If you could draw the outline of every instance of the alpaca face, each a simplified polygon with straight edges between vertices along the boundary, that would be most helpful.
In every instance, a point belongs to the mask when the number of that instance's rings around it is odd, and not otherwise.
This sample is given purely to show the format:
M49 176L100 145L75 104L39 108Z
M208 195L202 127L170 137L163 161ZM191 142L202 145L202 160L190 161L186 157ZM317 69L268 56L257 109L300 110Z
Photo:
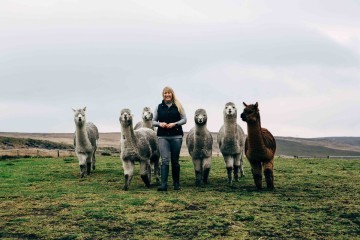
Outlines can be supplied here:
M231 102L230 102L226 104L224 110L224 116L227 118L236 118L237 112L237 110L235 104Z
M130 110L128 109L123 109L121 112L119 120L122 126L126 127L131 125L132 123L133 117Z
M75 124L81 126L85 124L86 120L85 111L86 111L86 107L82 109L73 109L74 113L74 118Z
M145 120L152 120L153 118L153 114L150 108L144 108L143 115L142 113L142 118Z
M244 108L243 112L240 116L242 120L248 123L254 123L258 120L259 114L258 103L254 104L252 104L248 105L244 103L245 108Z
M203 109L200 109L196 110L194 118L196 124L201 125L205 125L207 121L207 115L205 110Z

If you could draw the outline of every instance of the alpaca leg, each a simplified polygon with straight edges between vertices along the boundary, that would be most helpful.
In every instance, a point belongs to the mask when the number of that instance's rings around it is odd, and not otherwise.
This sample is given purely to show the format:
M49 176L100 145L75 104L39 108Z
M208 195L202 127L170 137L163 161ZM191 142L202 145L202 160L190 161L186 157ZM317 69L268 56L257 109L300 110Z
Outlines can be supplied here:
M98 140L96 140L96 145L95 143L94 149L92 163L92 169L95 170L96 168L96 152L98 144Z
M244 163L243 158L244 160L244 155L243 151L240 155L240 169L239 167L240 173L240 177L244 177L245 176L244 173L243 165Z
M86 172L86 155L81 153L76 153L79 161L80 170L80 174L81 178L83 178Z
M267 188L272 190L273 188L274 190L274 184L273 167L273 158L270 162L266 163L263 164L264 170L265 179L267 184Z
M253 178L257 189L260 190L262 187L262 167L260 162L255 162L251 163Z
M141 162L140 165L140 174L143 181L147 187L150 187L150 173L151 175L150 166L150 161L145 161L147 162Z
M92 170L95 170L96 166L96 158L95 154L96 152L96 148L93 153L91 164L92 166Z
M201 160L199 159L193 159L194 168L195 172L195 184L198 188L201 184L202 177L201 166Z
M156 179L156 184L158 185L160 182L160 170L159 161L159 157L160 156L156 155L151 159L151 167L153 172Z
M90 175L91 169L91 163L92 159L91 161L92 155L90 155L87 157L86 164L86 169L87 175Z
M224 158L226 166L228 178L228 182L231 186L232 182L232 174L234 162L234 160L232 156L224 156Z
M160 183L160 166L159 161L158 161L154 163L154 173L156 180L156 184L159 185Z
M239 180L239 176L240 160L240 154L238 154L234 156L234 170L233 168L234 175L234 179L237 183Z
M203 173L203 180L204 184L208 184L208 179L210 171L211 165L211 157L203 159L203 167L202 165Z
M127 191L129 188L130 183L132 179L134 171L134 163L133 163L130 161L123 161L123 166L125 182L124 185L123 190Z

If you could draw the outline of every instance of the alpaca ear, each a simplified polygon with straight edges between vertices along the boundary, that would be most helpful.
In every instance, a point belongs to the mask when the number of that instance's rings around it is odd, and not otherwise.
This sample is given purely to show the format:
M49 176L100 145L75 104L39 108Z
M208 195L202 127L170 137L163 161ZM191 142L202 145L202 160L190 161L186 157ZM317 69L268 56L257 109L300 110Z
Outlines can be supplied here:
M244 102L243 103L243 104L246 108L248 105Z
M256 108L258 108L258 102L256 102L255 105Z
M86 105L83 109L83 111L86 111Z
M75 112L77 111L73 108L71 109Z

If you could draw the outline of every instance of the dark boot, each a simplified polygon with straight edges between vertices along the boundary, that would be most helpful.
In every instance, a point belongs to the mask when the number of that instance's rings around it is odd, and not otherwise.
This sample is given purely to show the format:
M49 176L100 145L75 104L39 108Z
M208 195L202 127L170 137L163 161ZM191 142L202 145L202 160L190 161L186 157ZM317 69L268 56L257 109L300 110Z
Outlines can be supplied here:
M180 176L180 166L179 164L177 165L172 165L172 172L173 182L174 190L180 190L180 184L179 180Z
M201 171L195 171L195 179L196 177L195 183L196 187L199 187L201 184L201 180L202 176L201 175Z
M169 170L169 165L166 165L162 164L161 167L161 184L158 188L157 190L160 191L167 191L167 186Z
M205 168L203 174L203 182L204 184L208 184L208 180L210 169L211 168Z

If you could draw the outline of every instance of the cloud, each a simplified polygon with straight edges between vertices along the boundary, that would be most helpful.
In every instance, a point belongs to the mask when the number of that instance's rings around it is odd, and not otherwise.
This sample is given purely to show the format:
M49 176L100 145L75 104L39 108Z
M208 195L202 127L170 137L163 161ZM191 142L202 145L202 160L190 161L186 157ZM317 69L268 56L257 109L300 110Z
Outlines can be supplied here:
M210 131L218 131L222 123L222 109L227 101L235 102L241 112L241 102L253 103L257 101L261 104L264 124L278 135L318 136L347 134L358 130L359 111L351 110L359 106L355 89L359 89L359 32L356 24L359 20L358 5L355 1L332 2L286 1L195 1L109 1L101 4L97 1L31 1L31 3L16 0L0 2L0 76L3 90L0 99L2 113L0 120L2 128L7 131L68 131L73 132L72 107L88 107L89 119L98 124L103 131L119 131L118 120L120 109L127 107L134 112L136 120L140 121L141 111L144 106L155 107L161 100L161 89L167 85L173 87L184 105L189 120L184 130L189 130L193 125L193 114L197 108L202 107L208 111L209 120L208 124ZM23 119L30 124L23 124ZM245 128L244 123L238 122Z

